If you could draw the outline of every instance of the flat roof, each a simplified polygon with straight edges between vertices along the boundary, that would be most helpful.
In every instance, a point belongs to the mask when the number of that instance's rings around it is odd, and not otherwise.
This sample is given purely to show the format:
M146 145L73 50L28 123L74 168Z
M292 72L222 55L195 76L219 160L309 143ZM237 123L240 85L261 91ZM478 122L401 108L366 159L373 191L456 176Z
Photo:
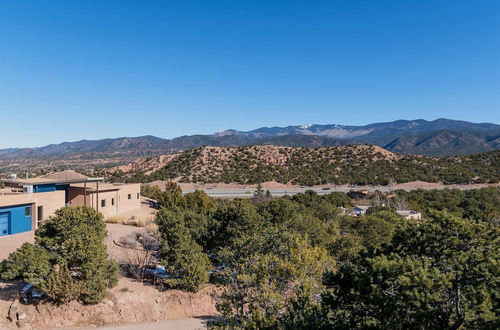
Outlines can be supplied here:
M124 184L109 184L103 183L105 184L99 184L99 191L114 190L119 190ZM95 185L87 185L86 188L87 191L93 192L97 191L97 186ZM74 188L85 189L85 185L82 183L76 183L78 184L73 184L70 186Z
M63 184L72 184L88 182L100 182L104 181L104 178L92 178L70 179L66 180L62 179L35 178L29 178L27 179L0 179L0 182L7 183L16 184L20 186L29 185L41 185L54 184L58 185Z

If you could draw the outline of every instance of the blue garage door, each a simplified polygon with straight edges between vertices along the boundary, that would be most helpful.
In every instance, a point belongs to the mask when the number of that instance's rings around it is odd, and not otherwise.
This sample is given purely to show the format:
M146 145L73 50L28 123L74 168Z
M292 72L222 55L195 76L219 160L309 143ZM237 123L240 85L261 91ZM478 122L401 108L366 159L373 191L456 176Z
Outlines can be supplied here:
M9 214L7 213L0 213L0 236L8 235L9 233Z

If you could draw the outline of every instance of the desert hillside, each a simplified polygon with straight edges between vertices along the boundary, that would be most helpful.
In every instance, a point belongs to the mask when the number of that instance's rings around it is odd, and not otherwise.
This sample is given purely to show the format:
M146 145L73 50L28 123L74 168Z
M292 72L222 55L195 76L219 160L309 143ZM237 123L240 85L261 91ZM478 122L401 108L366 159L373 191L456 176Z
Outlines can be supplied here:
M393 153L374 145L357 145L319 148L289 147L267 145L265 146L231 147L213 147L205 146L173 155L143 158L133 162L126 166L113 167L102 172L111 180L124 180L140 182L148 182L156 180L174 179L181 182L204 183L233 183L248 184L269 181L307 185L334 183L339 184L374 184L381 185L419 180L429 182L460 183L500 182L500 151L472 155L443 158L404 155Z

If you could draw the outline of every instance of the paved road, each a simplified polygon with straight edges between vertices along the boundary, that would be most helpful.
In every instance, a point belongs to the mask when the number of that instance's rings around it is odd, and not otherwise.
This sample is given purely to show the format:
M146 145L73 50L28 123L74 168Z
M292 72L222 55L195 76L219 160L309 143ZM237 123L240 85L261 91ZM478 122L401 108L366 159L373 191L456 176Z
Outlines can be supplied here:
M269 190L272 196L278 196L292 195L310 190L314 191L321 195L327 194L335 191L338 192L344 192L346 193L352 190L366 190L372 192L378 191L385 192L389 192L395 189L394 187L385 186L377 187L363 187L341 187L319 188L312 188L308 187L298 188L287 188L265 189L263 190ZM255 189L247 188L249 189L201 189L204 191L211 197L239 197L243 198L248 197L252 197ZM473 186L465 186L451 187L450 188L455 188L463 190L473 189ZM415 190L418 188L405 188L402 190L408 191ZM193 192L195 190L184 190L183 193ZM420 188L426 190L431 190L437 188ZM442 189L448 188L444 186Z

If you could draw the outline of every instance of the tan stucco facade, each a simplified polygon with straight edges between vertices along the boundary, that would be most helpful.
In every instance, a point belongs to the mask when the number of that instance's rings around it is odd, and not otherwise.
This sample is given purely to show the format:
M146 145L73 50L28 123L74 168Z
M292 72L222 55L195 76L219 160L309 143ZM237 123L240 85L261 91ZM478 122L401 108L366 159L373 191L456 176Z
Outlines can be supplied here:
M65 206L65 191L51 191L53 192L33 193L13 193L0 194L0 207L8 207L29 204L32 206L32 229L34 230L38 228L39 223L47 219L54 214L55 211L60 208Z
M51 191L29 192L23 191L23 185L17 185L15 183L8 183L5 189L0 190L0 208L9 208L21 206L31 206L31 230L35 230L40 226L42 222L53 216L55 211L66 206L88 206L102 213L105 219L125 213L141 209L140 188L140 184L106 184L94 182L75 183L65 184L62 189Z
M140 184L107 184L101 186L98 193L97 190L97 186L88 186L86 191L81 185L77 186L71 186L68 191L68 205L75 206L89 206L101 212L106 219L113 216L117 216L123 213L139 209L141 205L140 196Z

